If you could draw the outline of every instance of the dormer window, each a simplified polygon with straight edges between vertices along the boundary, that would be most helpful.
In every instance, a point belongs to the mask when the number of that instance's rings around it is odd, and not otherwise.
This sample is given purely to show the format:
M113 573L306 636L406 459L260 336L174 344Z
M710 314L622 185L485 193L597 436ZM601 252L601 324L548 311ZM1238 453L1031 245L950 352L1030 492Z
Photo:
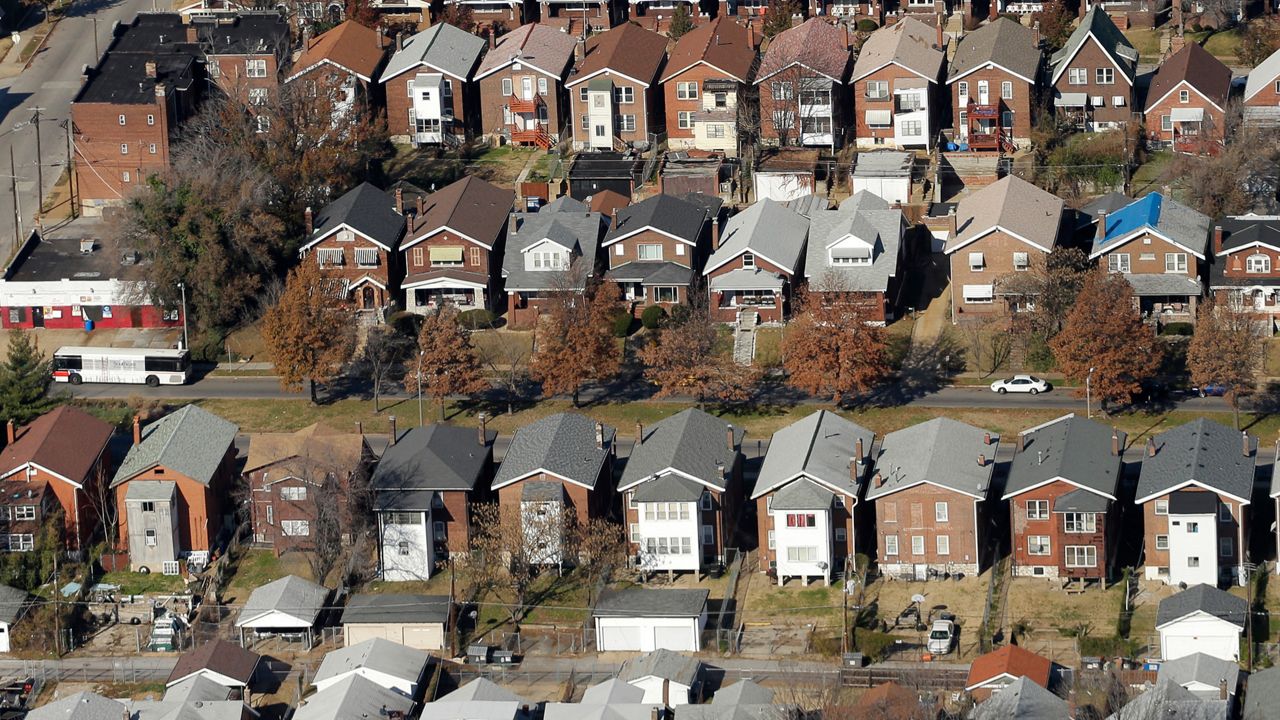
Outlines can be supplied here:
M1271 260L1270 256L1263 254L1256 254L1249 256L1246 260L1246 273L1255 274L1269 273L1271 270Z
M552 250L545 251L536 251L530 253L532 266L533 270L561 270L565 268L564 253Z
M742 267L745 269L754 269L756 266L754 254L748 253L744 253L742 256Z
M871 265L872 261L872 254L870 248L848 247L843 248L833 248L830 254L830 258L832 266L864 266Z

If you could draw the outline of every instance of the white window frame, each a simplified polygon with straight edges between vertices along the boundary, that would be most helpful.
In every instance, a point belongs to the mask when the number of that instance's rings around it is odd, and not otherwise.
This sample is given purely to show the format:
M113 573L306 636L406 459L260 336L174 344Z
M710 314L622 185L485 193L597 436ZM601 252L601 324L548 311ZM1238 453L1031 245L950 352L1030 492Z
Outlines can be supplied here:
M1071 67L1068 70L1068 79L1069 85L1088 85L1088 75L1087 68Z
M297 519L293 520L282 520L280 524L282 536L290 537L310 537L310 521L303 519Z
M899 556L898 536L896 535L885 535L885 556Z
M1173 274L1186 274L1188 267L1188 253L1178 252L1173 253L1165 253L1165 272Z
M702 545L707 546L711 546L715 544L715 529L713 525L701 525L701 533Z
M1183 89L1179 91L1179 103L1189 103L1190 99L1190 95L1189 90Z
M1030 256L1028 252L1022 251L1017 251L1013 253L1013 265L1015 271L1021 272L1029 270L1030 266Z
M1051 538L1047 535L1029 535L1027 538L1027 554L1031 556L1047 556L1051 554Z
M1172 116L1167 114L1160 115L1161 131L1165 132L1169 132L1173 130Z
M1158 499L1154 501L1153 511L1155 515L1168 515L1168 499Z
M1219 557L1228 558L1234 554L1234 538L1230 535L1219 537Z
M1097 513L1064 513L1063 525L1065 533L1072 534L1089 534L1097 532Z
M936 550L936 554L940 556L947 556L950 554L949 549L949 535L937 535L935 538Z
M1155 550L1160 551L1166 551L1169 549L1168 536L1167 534L1159 534L1155 536Z
M1031 520L1047 520L1049 516L1048 500L1027 500L1025 506L1026 519Z
M699 98L699 91L698 84L695 80L694 82L676 82L676 98L679 100L695 100Z
M148 528L144 530L144 542L147 547L155 547L158 543L158 534L157 530Z
M1257 253L1246 258L1246 273L1255 274L1261 274L1270 273L1271 269L1271 257L1265 254Z
M1231 506L1225 503L1220 503L1218 515L1219 522L1228 523L1232 522L1234 519L1232 512Z
M677 113L678 129L691 129L694 127L693 112L691 111L678 111Z
M767 549L772 550L776 550L776 543L775 530L771 529L767 531Z
M1102 85L1109 85L1114 84L1115 78L1115 73L1114 68L1108 67L1096 68L1095 75L1095 84Z
M246 76L250 78L267 78L267 64L265 59L259 59L251 58L246 60Z
M984 253L979 251L976 251L968 253L968 264L970 272L982 272L986 266Z
M935 502L935 522L949 522L949 504L945 501Z
M1097 548L1093 545L1079 545L1081 546L1068 545L1065 549L1064 562L1066 567L1071 568L1097 568Z
M1131 257L1129 253L1112 253L1108 255L1108 272L1113 273L1129 274L1131 271Z
M1001 93L1000 98L1006 100L1013 99L1014 96L1013 91L1013 85L1012 81L1001 81Z
M614 95L615 103L620 104L634 104L634 99L635 95L634 88L629 86L618 86L614 88Z
M866 82L864 90L864 95L865 99L875 101L882 101L890 99L889 88L889 84L887 80L871 80Z
M913 535L911 538L911 551L913 556L923 556L925 553L925 537L922 535Z

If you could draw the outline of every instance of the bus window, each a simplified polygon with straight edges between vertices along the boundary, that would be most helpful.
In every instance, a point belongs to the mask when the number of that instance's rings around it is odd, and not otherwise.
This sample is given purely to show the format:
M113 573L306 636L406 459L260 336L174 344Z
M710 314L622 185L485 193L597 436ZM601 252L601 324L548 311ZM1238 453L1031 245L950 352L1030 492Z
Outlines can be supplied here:
M170 358L146 356L144 362L146 371L151 372L180 372L184 370L183 363L181 358Z
M83 365L81 356L65 355L59 355L54 357L53 370L81 370Z

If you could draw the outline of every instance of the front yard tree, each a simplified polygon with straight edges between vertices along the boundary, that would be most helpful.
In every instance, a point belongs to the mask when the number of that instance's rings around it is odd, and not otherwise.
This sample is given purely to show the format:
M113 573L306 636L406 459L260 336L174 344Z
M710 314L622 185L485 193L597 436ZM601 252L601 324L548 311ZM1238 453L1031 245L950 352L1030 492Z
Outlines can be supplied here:
M1233 307L1229 304L1218 305L1210 299L1203 303L1198 310L1195 330L1188 347L1187 362L1192 382L1201 387L1211 383L1221 383L1226 389L1225 396L1233 409L1236 429L1240 428L1240 399L1255 393L1257 385L1260 361L1264 351L1263 339L1255 316L1242 308Z
M471 342L468 334L459 324L456 309L447 305L425 317L418 339L418 355L406 361L404 385L409 393L419 392L419 371L421 375L421 391L438 403L440 421L444 420L444 403L450 395L468 395L481 392L489 388L481 369L481 362Z
M574 405L578 405L580 388L587 382L604 382L616 376L620 367L619 351L612 331L614 319L621 307L619 287L613 281L594 284L583 295L569 289L555 291L546 316L539 318L535 331L535 347L530 364L531 376L541 384L544 395L571 394ZM574 285L566 280L565 285Z
M784 367L788 374L788 384L812 395L832 395L834 405L840 405L846 395L867 392L889 373L888 348L883 327L868 325L865 307L852 292L835 291L800 295L798 302L801 311L787 329L783 345Z
M490 503L473 507L473 525L475 532L471 545L473 555L470 570L478 586L497 592L512 624L517 627L531 607L531 587L544 569L559 568L567 553L564 545L569 536L568 518L573 514L563 511L562 505L538 508L546 512L535 512L533 508L525 509L525 504L506 506Z
M1139 311L1134 305L1132 287L1123 275L1098 268L1089 273L1060 333L1055 336L1050 344L1059 368L1067 378L1078 383L1083 389L1092 367L1091 391L1104 406L1108 401L1126 403L1141 390L1141 382L1155 375L1160 366L1163 354L1152 328L1143 323Z
M387 325L370 328L359 356L360 363L372 385L372 389L375 413L380 412L380 401L382 386L387 379L392 369L402 364L414 345L412 338Z
M796 0L770 0L763 17L762 31L764 36L771 39L778 34L792 27L793 18L800 13L800 8Z
M50 363L44 359L35 336L21 328L11 331L6 359L0 367L0 409L4 420L11 420L19 424L25 424L48 409L51 403L45 394L51 381Z
M316 384L330 381L340 373L343 365L351 358L354 342L353 325L339 297L330 290L321 275L317 263L305 259L289 275L284 290L276 304L266 311L262 324L262 335L283 389L298 390L305 380L308 384L312 403L318 402Z
M738 365L734 361L731 350L722 343L717 325L703 306L690 309L685 319L657 332L639 354L645 366L644 378L658 387L657 397L689 395L695 398L700 408L710 398L724 403L743 402L749 399L756 376L752 368Z

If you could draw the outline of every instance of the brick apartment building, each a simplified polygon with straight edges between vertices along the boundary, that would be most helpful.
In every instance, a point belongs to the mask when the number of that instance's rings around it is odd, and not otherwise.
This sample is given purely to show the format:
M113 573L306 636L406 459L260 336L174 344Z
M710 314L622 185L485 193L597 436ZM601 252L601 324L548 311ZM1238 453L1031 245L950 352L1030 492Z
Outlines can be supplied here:
M247 106L257 115L254 109L278 102L285 69L291 54L289 23L276 12L247 14L213 21L197 21L192 24L196 39L205 53L207 74L210 82L228 96ZM270 119L258 120L264 128Z
M374 79L382 65L386 51L383 33L360 24L351 19L312 39L307 40L285 83L302 97L327 100L329 116L345 117L354 112L370 117L373 106L381 101L374 94ZM325 105L317 103L317 111L326 111Z
M812 18L802 24L779 33L770 43L754 80L759 89L760 136L765 144L840 147L848 102L848 87L846 83L851 55L847 28L837 28L824 18Z
M962 37L950 65L948 83L956 139L975 150L1008 150L1029 146L1031 129L1034 123L1033 108L1037 107L1038 82L1043 58L1033 31L1008 18L1001 18Z
M738 106L750 81L757 57L754 31L728 18L717 18L711 22L688 32L675 43L662 77L668 144L671 149L695 149L720 152L735 158L738 153Z
M849 83L854 91L856 144L860 147L931 148L940 121L942 98L941 86L945 61L943 29L932 27L913 17L908 16L871 34L860 50Z
M1176 152L1194 154L1209 154L1218 152L1225 141L1226 131L1226 107L1232 79L1231 70L1197 43L1191 42L1162 62L1151 82L1144 114L1148 143L1157 147L1170 147Z
M384 91L387 113L388 129L393 141L411 142L416 145L457 144L479 129L479 91L473 75L485 48L483 39L446 23L440 23L407 38L402 35L397 38L395 50L378 80Z
M1051 57L1051 85L1055 110L1077 127L1087 130L1115 127L1130 120L1135 112L1133 88L1139 53L1119 30L1103 8L1099 4L1088 11L1063 48Z
M626 146L647 146L650 135L663 129L664 120L659 72L666 57L667 38L631 23L625 23L587 40L584 57L578 62L566 86L570 94L573 145L575 149L614 150Z

